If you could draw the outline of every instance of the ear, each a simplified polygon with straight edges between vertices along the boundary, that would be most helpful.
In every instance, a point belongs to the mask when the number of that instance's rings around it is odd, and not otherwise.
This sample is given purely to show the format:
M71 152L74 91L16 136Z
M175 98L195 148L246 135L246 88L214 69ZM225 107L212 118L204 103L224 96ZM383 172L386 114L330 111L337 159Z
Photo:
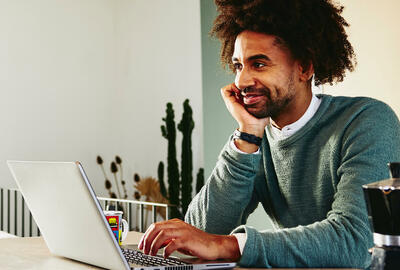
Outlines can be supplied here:
M307 63L299 63L298 67L299 69L299 79L304 82L305 82L309 81L312 77L314 73L314 69L313 64L311 61Z

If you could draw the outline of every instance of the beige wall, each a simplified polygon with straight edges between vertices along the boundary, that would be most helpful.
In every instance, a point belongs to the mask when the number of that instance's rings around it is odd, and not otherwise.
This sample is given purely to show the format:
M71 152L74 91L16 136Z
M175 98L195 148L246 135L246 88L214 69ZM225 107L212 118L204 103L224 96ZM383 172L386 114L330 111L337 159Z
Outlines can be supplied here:
M324 92L336 95L361 96L373 97L388 103L400 117L400 86L399 82L400 74L400 68L399 64L400 56L400 17L398 13L400 9L400 1L396 0L383 0L379 1L365 0L356 0L346 1L342 0L341 3L345 6L344 15L350 25L348 32L352 44L357 55L358 65L355 71L347 76L343 82L333 86L324 86Z

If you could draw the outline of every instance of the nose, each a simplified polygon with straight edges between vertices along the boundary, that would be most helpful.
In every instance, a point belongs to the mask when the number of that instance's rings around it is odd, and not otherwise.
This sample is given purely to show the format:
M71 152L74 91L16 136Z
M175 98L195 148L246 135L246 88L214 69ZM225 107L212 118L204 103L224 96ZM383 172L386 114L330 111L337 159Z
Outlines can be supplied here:
M255 80L253 76L249 70L247 68L243 67L241 70L237 71L235 79L235 83L236 87L242 90L249 87L255 86Z

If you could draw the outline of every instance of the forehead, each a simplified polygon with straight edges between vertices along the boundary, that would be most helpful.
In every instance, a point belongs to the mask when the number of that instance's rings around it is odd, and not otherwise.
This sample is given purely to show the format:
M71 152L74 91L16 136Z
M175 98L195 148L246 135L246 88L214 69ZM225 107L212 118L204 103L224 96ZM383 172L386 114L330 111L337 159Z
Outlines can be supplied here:
M262 54L265 55L272 60L285 60L287 61L291 59L291 55L288 49L285 49L283 45L279 44L279 42L276 36L267 34L249 31L242 31L236 38L234 46L234 50L232 58L235 58L241 61L244 61L250 57L254 55L258 55Z

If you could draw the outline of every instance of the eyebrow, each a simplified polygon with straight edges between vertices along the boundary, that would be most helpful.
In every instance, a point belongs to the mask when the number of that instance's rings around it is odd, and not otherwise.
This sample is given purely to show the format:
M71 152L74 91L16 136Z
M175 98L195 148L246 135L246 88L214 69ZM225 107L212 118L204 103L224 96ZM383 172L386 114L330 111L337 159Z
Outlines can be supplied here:
M267 56L263 54L258 54L256 55L255 55L248 57L247 61L252 61L262 59L267 61L271 61L271 59ZM236 57L232 57L232 62L239 62L239 59Z

